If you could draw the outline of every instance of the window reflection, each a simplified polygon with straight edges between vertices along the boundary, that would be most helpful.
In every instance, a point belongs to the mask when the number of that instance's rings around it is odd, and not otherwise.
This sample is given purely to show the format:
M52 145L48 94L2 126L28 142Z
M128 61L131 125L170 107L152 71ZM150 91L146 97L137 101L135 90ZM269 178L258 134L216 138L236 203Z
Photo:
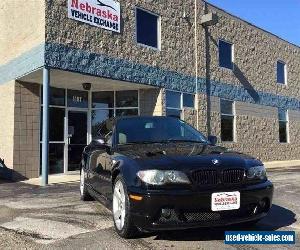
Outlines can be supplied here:
M114 104L114 92L112 91L103 91L99 92L93 92L92 95L92 108L113 108Z
M170 108L174 108L181 109L181 93L179 92L170 91L166 91L166 106Z
M59 141L64 141L64 124L65 110L64 108L50 107L49 108L49 139L50 143L52 141L58 142ZM40 115L41 119L40 126L40 138L42 141L42 133L43 113L43 107L41 107L41 111Z
M181 117L181 110L175 109L168 109L167 107L166 112L166 116L175 117L180 119Z
M138 109L117 109L116 112L116 116L131 116L138 115Z
M113 110L110 110L100 109L98 110L92 110L92 136L94 137L98 135L97 133L99 129L100 124L105 120L111 117L113 117Z
M116 92L116 107L138 107L138 91L134 91L129 90L131 91L120 91Z
M64 143L49 143L49 174L54 174L63 173L64 171ZM42 142L40 145L40 159L42 159L41 157L42 151ZM42 169L41 167L42 161L40 160L40 174L42 174Z
M49 96L49 105L60 106L65 106L65 89L50 87ZM41 103L43 103L43 95L41 92Z

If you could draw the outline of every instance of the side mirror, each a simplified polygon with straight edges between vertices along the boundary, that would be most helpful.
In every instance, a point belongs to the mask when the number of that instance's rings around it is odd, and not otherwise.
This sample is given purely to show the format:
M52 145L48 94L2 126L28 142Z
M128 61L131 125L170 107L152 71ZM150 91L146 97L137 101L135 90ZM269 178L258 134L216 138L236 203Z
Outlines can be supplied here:
M215 136L210 135L209 137L208 135L208 140L212 145L216 145L217 143L217 137Z

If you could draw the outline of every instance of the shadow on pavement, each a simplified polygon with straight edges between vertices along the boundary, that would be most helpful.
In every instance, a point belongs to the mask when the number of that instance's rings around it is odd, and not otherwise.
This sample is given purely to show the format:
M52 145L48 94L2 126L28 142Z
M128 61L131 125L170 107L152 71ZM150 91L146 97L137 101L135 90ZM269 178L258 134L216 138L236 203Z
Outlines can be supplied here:
M12 197L16 198L26 194L27 196L33 198L38 196L36 195L43 195L47 196L47 194L62 194L68 192L74 192L74 191L79 193L79 182L77 181L68 182L52 184L44 187L22 182L15 182L4 180L5 181L0 180L0 200L7 197L13 198ZM0 203L1 205L1 200Z
M159 240L182 241L203 241L220 240L224 240L224 235L225 231L273 231L290 225L296 221L296 214L293 212L283 207L277 205L273 205L268 215L254 226L249 227L241 225L234 225L226 227L206 228L195 229L175 231L168 231L150 235L148 236L156 236L153 240Z

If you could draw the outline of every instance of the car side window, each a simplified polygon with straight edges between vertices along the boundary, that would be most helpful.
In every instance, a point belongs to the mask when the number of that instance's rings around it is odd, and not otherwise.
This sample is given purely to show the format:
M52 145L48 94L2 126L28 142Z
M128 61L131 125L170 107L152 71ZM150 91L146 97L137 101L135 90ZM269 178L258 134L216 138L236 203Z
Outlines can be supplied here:
M112 133L113 135L112 131L108 131L110 132L106 134L105 137L107 144L111 145L112 143Z
M100 127L98 131L98 135L104 137L106 139L107 143L111 143L112 135L112 122L113 121L109 120L104 122L100 125Z
M191 139L191 140L193 139L195 135L189 127L185 126L181 126L181 136L185 138Z

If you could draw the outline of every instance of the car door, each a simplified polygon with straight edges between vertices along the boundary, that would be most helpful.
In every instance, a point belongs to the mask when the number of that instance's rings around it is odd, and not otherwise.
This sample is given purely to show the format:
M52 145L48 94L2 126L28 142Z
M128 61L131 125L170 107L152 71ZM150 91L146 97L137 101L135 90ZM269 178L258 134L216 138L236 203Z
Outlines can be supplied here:
M110 180L111 178L111 174L107 167L107 163L109 162L110 156L108 153L111 146L111 140L110 140L112 133L112 126L108 120L101 125L98 133L101 137L105 138L106 145L96 144L90 154L90 166L91 174L90 178L93 189L99 193L106 196L111 190L111 184Z

